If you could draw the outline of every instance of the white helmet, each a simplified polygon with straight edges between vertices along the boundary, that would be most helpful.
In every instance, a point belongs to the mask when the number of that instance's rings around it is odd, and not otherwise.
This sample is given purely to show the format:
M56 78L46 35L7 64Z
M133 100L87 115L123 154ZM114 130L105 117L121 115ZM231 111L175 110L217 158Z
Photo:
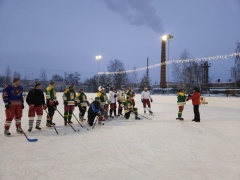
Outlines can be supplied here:
M104 90L104 87L100 86L98 87L98 91L100 91Z

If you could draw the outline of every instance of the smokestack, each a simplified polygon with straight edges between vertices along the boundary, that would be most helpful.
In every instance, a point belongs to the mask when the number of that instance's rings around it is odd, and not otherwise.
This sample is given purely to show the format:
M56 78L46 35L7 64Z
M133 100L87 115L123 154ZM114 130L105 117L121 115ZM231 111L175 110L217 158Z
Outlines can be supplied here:
M162 40L161 55L161 64L160 68L161 66L160 79L160 88L166 88L166 63L165 65L166 61L166 41L164 40Z

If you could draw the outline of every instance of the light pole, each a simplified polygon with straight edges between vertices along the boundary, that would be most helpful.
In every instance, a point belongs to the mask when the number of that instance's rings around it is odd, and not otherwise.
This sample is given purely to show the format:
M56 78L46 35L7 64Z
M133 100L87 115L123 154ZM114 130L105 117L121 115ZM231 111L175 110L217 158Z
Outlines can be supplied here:
M97 84L99 88L99 78L100 66L100 62L102 58L102 56L101 55L97 55L96 58L96 59L98 62L98 84Z
M169 34L171 35L166 35L162 36L162 41L167 41L168 43L168 47L167 50L168 48L167 59L168 63L169 63L169 59L170 61L169 56L169 40L173 38L173 35ZM167 64L166 63L167 67L167 94L169 94L169 64Z

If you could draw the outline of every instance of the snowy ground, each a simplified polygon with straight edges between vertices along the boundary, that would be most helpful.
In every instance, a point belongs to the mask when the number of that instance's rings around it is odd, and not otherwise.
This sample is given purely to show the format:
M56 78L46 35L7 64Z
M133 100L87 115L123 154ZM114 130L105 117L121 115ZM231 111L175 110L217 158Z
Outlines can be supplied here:
M12 123L10 131L13 135L10 137L3 136L3 129L5 118L3 102L0 106L1 125L0 130L0 180L20 180L24 179L44 180L48 179L67 180L65 179L82 180L123 180L127 179L132 180L149 180L170 179L191 180L214 179L240 180L240 98L214 97L206 97L209 105L201 105L200 109L201 117L201 123L192 122L193 114L191 102L186 105L183 114L185 121L179 121L175 120L177 113L176 96L167 96L155 95L153 98L152 108L154 116L146 115L153 120L144 119L139 121L134 120L132 115L130 120L126 120L122 118L116 118L111 121L107 121L104 126L98 126L93 130L87 131L79 126L76 120L73 119L75 128L81 132L75 132L69 127L63 126L63 121L61 116L57 112L53 121L57 123L58 134L52 129L45 128L45 115L42 122L42 132L34 130L31 134L27 132L28 127L27 108L24 109L24 115L22 119L22 126L29 138L37 138L38 142L32 143L27 141L24 135L16 134L14 123ZM141 115L143 111L139 96L138 94L135 99ZM63 107L60 93L58 97L60 104L59 109L63 114ZM87 94L90 101L96 94ZM77 117L78 109L77 108L74 113Z

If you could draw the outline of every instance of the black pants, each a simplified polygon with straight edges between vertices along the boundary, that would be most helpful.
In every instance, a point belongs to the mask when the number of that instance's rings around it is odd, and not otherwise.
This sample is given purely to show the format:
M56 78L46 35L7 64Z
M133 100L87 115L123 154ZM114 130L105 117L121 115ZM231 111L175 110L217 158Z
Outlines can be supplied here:
M83 117L85 115L86 109L88 107L84 106L77 106L79 107L79 111L80 111L79 115Z
M127 119L129 119L131 112L130 110L129 112L125 113L124 117Z
M53 116L55 112L55 110L56 106L54 109L54 106L50 106L49 104L48 109L48 115L51 116L47 119L50 120L52 120ZM50 118L51 119L49 119L49 118Z
M199 109L199 105L193 105L194 115L194 120L196 121L200 121L200 116Z
M92 116L88 116L88 122L89 126L93 126L93 125L96 115L90 115Z

